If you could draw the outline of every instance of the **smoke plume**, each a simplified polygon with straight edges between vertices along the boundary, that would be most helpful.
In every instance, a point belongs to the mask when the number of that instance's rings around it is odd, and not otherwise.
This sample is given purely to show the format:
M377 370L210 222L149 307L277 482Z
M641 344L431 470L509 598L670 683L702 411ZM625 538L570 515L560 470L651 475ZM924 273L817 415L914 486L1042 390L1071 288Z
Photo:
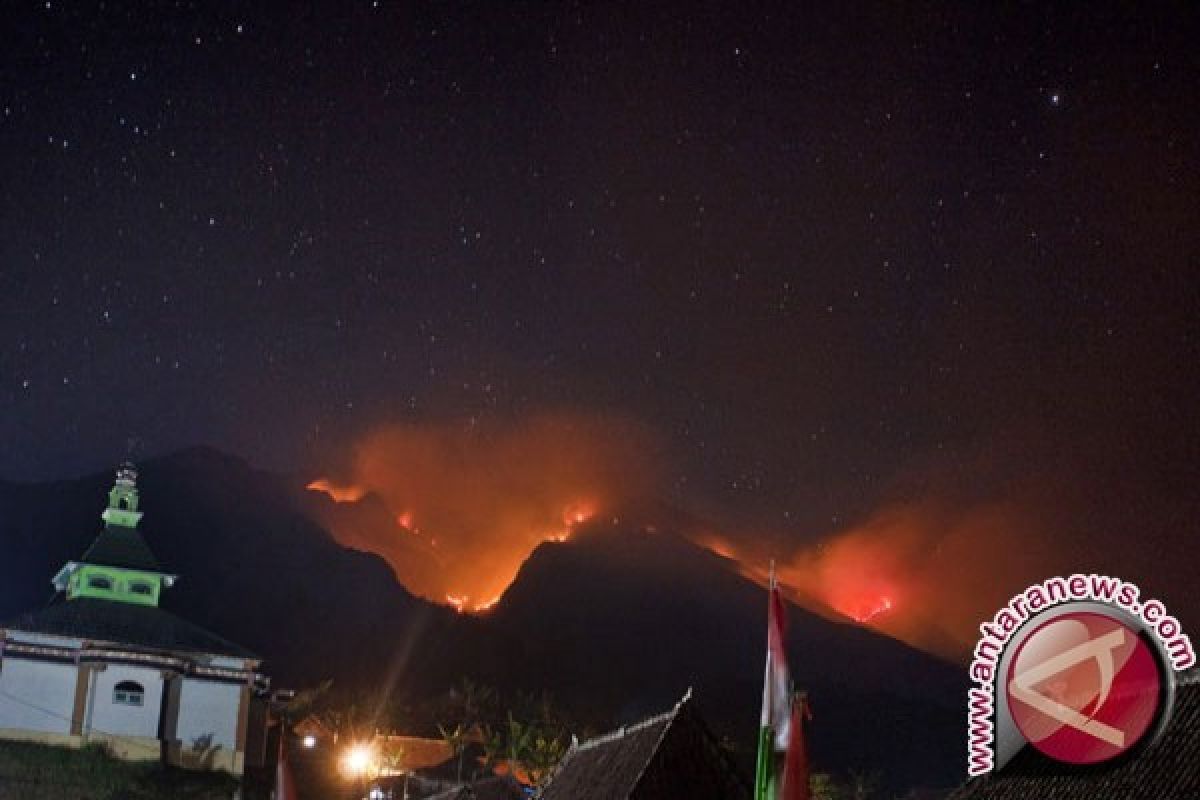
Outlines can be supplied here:
M777 568L781 583L857 621L924 649L957 658L969 648L975 627L1019 588L1045 577L1044 572L1058 560L1052 538L1043 535L1032 519L1016 505L1004 502L957 508L943 501L924 501L883 508L859 525L833 536L819 546L799 551Z
M1111 436L1045 437L1026 433L991 437L973 453L961 451L903 467L877 496L864 497L855 522L834 530L753 530L740 527L734 514L719 528L683 514L662 526L732 560L742 574L763 584L768 561L775 560L779 579L795 600L824 613L848 618L931 652L962 660L978 636L977 626L1023 587L1054 575L1094 571L1136 581L1186 620L1200 613L1190 586L1190 530L1198 508L1169 484L1132 476L1154 476L1147 464L1133 465ZM355 449L350 469L343 475L310 484L335 500L325 521L343 544L383 555L406 588L429 599L472 611L488 608L511 582L524 559L542 542L569 538L574 527L594 515L610 516L662 497L660 442L645 429L624 419L594 415L562 414L480 424L459 421L384 426L365 437Z
M522 562L539 543L567 538L575 526L637 494L645 493L658 483L654 439L642 426L614 417L559 414L505 422L446 421L429 424L385 425L366 436L356 448L346 480L322 479L309 485L334 499L352 502L374 495L383 506L371 521L336 512L328 521L335 535L345 545L378 553L389 561L402 583L416 594L466 610L481 610L491 605L511 582Z
M979 636L978 626L1025 587L1052 576L1095 572L1134 581L1185 620L1200 618L1191 583L1191 532L1197 508L1194 497L1163 479L1168 461L1159 453L1135 456L1124 443L1125 430L1117 428L1039 434L1028 429L991 437L974 453L960 451L905 470L860 522L821 538L816 546L802 546L781 562L778 575L785 585L873 628L926 650L963 660Z

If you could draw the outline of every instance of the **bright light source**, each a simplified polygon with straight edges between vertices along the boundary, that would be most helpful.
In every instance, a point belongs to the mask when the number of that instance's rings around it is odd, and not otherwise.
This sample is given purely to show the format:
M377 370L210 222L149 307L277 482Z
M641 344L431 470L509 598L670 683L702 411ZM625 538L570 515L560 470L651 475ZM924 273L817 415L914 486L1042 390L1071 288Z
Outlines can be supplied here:
M303 736L302 743L305 748L311 749L315 747L317 742L316 737L310 734Z
M364 776L370 770L373 759L371 748L365 744L354 744L345 754L343 758L343 766L346 772L354 777Z

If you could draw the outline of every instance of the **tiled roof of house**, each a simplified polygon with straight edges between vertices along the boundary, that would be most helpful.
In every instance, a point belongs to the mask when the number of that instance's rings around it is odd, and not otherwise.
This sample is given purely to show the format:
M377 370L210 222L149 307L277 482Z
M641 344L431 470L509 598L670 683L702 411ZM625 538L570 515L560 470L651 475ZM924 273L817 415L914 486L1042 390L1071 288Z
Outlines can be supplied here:
M1182 676L1177 685L1174 708L1161 737L1136 757L1115 765L1099 765L1087 768L1070 768L1052 761L1028 746L997 773L972 780L952 794L950 800L1195 800L1200 797L1200 672L1192 670Z
M318 738L331 737L334 732L332 728L314 714L310 714L297 723L292 728L293 734L298 737L302 737L311 735Z
M574 742L538 796L539 800L654 800L686 797L695 800L736 800L750 797L749 789L734 769L729 758L692 708L689 692L672 710L583 743Z
M428 797L425 800L522 800L525 796L519 784L507 776L493 776L468 784L463 785Z
M9 629L83 639L164 651L191 652L256 659L255 655L244 648L157 607L91 598L78 598L50 606L38 612L26 613L0 626Z
M161 567L141 535L136 529L109 524L97 537L81 559L85 563L121 568L125 568L161 572Z
M452 760L455 755L454 749L446 740L409 736L395 736L381 735L376 738L376 743L380 749L398 754L399 768L405 771L411 771L433 767L444 764Z

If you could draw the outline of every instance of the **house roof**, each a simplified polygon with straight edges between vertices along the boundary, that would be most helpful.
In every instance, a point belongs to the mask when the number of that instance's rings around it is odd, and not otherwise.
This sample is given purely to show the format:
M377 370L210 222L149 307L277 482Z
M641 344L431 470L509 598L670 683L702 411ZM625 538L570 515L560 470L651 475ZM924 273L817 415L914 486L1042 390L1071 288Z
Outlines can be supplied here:
M380 748L399 754L399 767L405 771L424 769L444 764L454 758L455 753L453 748L446 740L409 736L397 736L381 735L376 737L376 742Z
M231 656L246 659L258 659L255 655L244 648L157 607L92 598L79 598L52 605L40 611L24 614L0 626L8 629L98 641L157 650Z
M333 736L333 729L314 714L310 714L292 727L294 735L302 737L307 735L311 735L317 737Z
M553 774L546 788L538 797L548 800L591 797L626 798L630 796L638 779L653 756L661 739L674 718L677 711L673 710L580 744L573 744Z
M1068 768L1045 757L1031 747L1027 747L997 773L971 780L952 794L950 800L1193 800L1200 797L1200 670L1194 669L1182 674L1177 684L1174 708L1161 737L1136 757L1114 766L1102 765L1086 768Z
M539 800L650 800L685 797L695 800L749 798L750 792L734 769L729 758L693 709L690 690L672 710L582 743L574 742L538 796Z
M526 796L518 783L507 776L493 776L429 796L425 800L520 800Z
M108 524L85 553L81 560L85 563L105 566L161 572L161 566L137 529Z

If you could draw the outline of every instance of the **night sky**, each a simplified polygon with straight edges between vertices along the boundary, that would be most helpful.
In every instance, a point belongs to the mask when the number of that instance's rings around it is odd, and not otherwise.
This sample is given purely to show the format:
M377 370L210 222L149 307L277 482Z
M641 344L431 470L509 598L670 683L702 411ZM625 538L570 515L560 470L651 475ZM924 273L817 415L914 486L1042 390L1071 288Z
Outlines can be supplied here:
M1200 151L1200 18L1192 4L986 4L608 3L77 3L55 1L6 5L0 97L0 476L21 480L72 475L202 442L237 453L264 467L315 474L338 462L362 435L385 423L496 425L544 412L616 415L654 431L665 452L664 494L718 524L806 542L853 526L894 501L964 507L998 498L1045 520L1042 509L1067 510L1062 536L1118 548L1139 538L1168 553L1194 533L1200 441L1196 422Z

